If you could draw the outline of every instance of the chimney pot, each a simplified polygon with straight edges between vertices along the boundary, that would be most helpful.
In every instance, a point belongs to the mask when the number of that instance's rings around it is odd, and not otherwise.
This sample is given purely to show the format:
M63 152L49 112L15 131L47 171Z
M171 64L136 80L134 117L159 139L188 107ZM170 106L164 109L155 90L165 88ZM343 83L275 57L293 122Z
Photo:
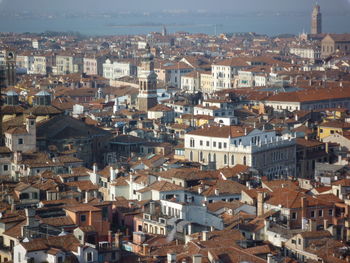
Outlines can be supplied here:
M202 241L208 241L208 231L202 231Z
M149 245L147 244L143 244L143 255L145 256L149 255Z

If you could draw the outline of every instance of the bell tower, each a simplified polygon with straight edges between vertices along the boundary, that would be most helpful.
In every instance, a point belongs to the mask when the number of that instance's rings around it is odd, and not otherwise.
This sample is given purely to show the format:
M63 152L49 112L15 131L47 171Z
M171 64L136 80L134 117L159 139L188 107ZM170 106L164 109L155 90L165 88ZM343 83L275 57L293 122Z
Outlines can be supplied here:
M322 32L322 15L320 11L320 5L316 4L314 7L312 14L311 29L311 34L321 34Z
M149 44L145 46L146 52L142 57L141 72L139 76L139 83L138 106L139 111L147 111L158 104L157 97L157 76L154 70L154 65L153 56L151 53Z
M0 146L2 146L4 141L3 140L3 136L2 123L3 119L1 107L3 106L2 93L6 87L11 86L15 86L16 84L16 54L12 51L7 51L6 49L4 56L4 63L0 65Z

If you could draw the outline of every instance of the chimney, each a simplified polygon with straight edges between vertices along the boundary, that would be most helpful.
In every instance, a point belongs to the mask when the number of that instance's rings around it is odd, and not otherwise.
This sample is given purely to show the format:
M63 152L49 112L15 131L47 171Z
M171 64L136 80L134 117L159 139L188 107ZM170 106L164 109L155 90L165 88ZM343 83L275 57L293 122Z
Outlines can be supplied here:
M143 244L143 255L145 256L149 255L149 245L147 244Z
M251 185L249 181L246 182L246 186L250 191L252 189Z
M176 254L174 253L168 253L167 256L167 263L176 263Z
M317 224L316 220L314 220L310 219L309 222L309 231L317 231Z
M202 231L202 241L208 241L208 231Z
M77 248L78 259L79 257L82 258L84 257L83 253L83 249L81 245L80 244Z
M35 215L36 213L34 209L30 208L26 208L25 210L26 220L26 226L31 226L32 228L35 224Z
M264 193L262 192L258 192L257 197L257 216L262 216L264 213Z
M295 114L295 121L299 121L299 119L298 114Z
M198 254L197 255L193 255L192 258L192 262L195 263L202 263L202 255Z
M220 195L220 192L218 188L215 188L215 195L218 196Z
M203 190L203 186L201 185L199 185L198 190L198 194L202 194Z
M341 165L342 161L342 156L340 155L338 155L338 164Z
M267 263L273 263L273 258L272 254L268 254L267 257Z
M111 244L112 244L112 232L110 229L108 232L108 243Z
M326 219L324 219L324 230L327 230L328 226L328 220Z
M96 174L97 172L97 168L98 170L97 165L95 162L93 165L93 173Z
M305 230L306 230L306 224L305 226L306 216L306 212L308 204L308 202L305 196L303 197L301 197L301 206L302 212L301 210L302 222L302 229Z
M110 167L110 182L112 182L116 179L115 172L113 168L114 167Z
M115 234L115 239L114 243L115 241L115 246L116 248L120 248L121 242L121 233L119 232Z
M22 161L22 152L20 151L16 151L14 154L14 163L17 164Z
M188 227L187 231L188 229L188 233L186 234L191 235L192 233L192 225L190 224L189 223Z
M87 204L89 199L89 192L87 191L85 191L85 198L84 203Z

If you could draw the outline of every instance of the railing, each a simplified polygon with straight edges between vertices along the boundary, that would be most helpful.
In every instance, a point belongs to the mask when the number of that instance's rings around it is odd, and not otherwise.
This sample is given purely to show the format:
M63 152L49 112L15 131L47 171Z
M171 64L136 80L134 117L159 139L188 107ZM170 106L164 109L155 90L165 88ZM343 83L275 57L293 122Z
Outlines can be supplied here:
M113 251L116 250L121 249L114 243L102 243L104 244L99 244L97 247L98 251L103 252Z

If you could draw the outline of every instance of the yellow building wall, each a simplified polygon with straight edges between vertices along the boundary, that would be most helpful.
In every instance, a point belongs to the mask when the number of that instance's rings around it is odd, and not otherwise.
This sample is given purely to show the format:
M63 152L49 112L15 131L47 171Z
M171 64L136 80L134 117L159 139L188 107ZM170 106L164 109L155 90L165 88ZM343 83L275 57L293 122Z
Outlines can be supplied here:
M317 134L319 139L322 139L336 133L341 134L343 134L343 132L341 128L328 127L320 126L318 128L318 134Z

